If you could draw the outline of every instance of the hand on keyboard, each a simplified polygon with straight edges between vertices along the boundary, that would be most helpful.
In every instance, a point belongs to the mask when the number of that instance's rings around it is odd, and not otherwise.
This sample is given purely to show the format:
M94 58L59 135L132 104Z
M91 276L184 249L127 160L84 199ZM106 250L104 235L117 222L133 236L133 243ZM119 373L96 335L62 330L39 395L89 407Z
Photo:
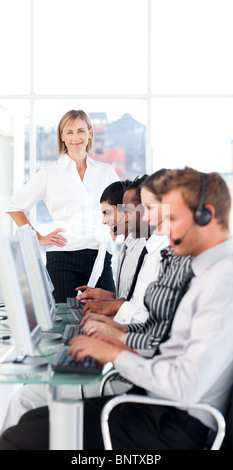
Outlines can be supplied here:
M62 346L57 354L53 363L52 362L52 367L54 371L65 373L93 374L100 374L102 370L102 365L96 360L92 358L87 356L80 362L74 361L70 355L67 355L67 352L70 346Z

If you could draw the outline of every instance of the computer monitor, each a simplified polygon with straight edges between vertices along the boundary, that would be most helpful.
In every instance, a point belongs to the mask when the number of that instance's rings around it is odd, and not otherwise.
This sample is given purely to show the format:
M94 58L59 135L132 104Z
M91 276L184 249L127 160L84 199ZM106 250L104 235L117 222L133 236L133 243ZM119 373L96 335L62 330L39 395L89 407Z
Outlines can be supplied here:
M17 235L21 241L24 257L32 288L32 292L37 316L41 329L44 331L50 330L54 326L56 319L56 307L54 298L52 294L50 282L45 270L46 270L41 256L40 249L36 233L28 224L17 229Z
M3 295L1 287L1 284L0 286L0 307L4 307L5 306L4 302Z
M15 345L18 351L26 355L33 356L36 348L42 339L42 331L37 319L34 301L32 294L32 289L23 255L23 251L19 237L10 237L0 239L0 262L1 266L0 275L1 286L7 311L10 326Z
M39 244L37 235L35 230L28 226L28 224L22 227L29 227L29 228L31 231L35 248L36 252L41 268L45 274L45 278L44 276L46 287L48 290L49 294L51 297L51 301L55 307L55 301L54 297L52 293L54 290L54 286L51 279L46 267L42 258L40 246ZM20 230L20 228L17 229Z

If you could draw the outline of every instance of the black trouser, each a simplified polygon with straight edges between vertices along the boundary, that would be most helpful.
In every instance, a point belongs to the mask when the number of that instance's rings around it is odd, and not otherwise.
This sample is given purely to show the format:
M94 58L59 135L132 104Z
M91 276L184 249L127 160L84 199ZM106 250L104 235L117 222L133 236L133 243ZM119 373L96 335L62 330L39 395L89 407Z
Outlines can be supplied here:
M109 421L110 425L110 431L114 450L202 450L206 441L208 430L200 421L193 418L186 412L178 409L164 406L142 405L134 403L128 403L120 405L111 412ZM48 450L49 446L49 414L47 406L27 412L21 419L18 425L6 430L0 438L0 450ZM99 397L95 398L89 398L84 400L84 450L102 450L104 449L100 425L100 414L103 406L111 397Z
M53 293L56 303L65 303L67 297L76 297L77 292L74 288L87 284L90 277L95 260L99 250L85 249L84 250L70 251L52 251L46 253L47 261L46 266L54 286L54 291ZM115 289L111 265L111 260L112 256L107 252L105 258L104 266L102 274L97 283L96 286L114 293Z

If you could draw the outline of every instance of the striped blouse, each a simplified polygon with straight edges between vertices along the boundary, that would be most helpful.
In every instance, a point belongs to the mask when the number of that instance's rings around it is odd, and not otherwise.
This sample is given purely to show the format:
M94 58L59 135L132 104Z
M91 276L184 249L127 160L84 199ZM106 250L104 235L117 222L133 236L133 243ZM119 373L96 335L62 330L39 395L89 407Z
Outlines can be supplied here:
M181 299L187 290L189 283L193 275L190 265L191 261L191 257L182 257L174 256L170 248L163 250L159 276L157 280L149 284L144 297L144 303L149 312L149 316L145 323L131 324L127 325L128 332L125 339L125 343L132 348L140 351L140 355L152 356L158 352L159 345L168 338L175 312Z

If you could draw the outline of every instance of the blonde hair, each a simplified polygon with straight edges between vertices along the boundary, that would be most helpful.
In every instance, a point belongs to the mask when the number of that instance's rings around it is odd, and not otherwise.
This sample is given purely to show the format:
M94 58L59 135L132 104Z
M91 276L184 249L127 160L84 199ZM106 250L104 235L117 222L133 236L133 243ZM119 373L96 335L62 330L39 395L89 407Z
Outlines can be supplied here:
M59 123L57 131L58 143L58 150L59 154L66 153L67 149L65 144L62 140L61 138L61 134L62 134L65 126L70 123L77 119L80 119L87 124L88 130L92 131L91 135L88 141L88 144L86 148L87 153L93 154L94 150L94 141L93 128L91 122L89 118L85 112L81 110L71 110L66 113L61 119Z
M203 178L202 173L189 167L185 167L184 169L176 169L168 171L160 180L154 182L155 190L162 196L175 189L180 189L183 198L185 203L193 213L194 213L198 206L202 186ZM229 217L231 206L231 198L229 189L226 183L220 174L215 172L213 172L208 174L208 178L203 205L211 204L215 209L215 217L222 228L229 229Z

